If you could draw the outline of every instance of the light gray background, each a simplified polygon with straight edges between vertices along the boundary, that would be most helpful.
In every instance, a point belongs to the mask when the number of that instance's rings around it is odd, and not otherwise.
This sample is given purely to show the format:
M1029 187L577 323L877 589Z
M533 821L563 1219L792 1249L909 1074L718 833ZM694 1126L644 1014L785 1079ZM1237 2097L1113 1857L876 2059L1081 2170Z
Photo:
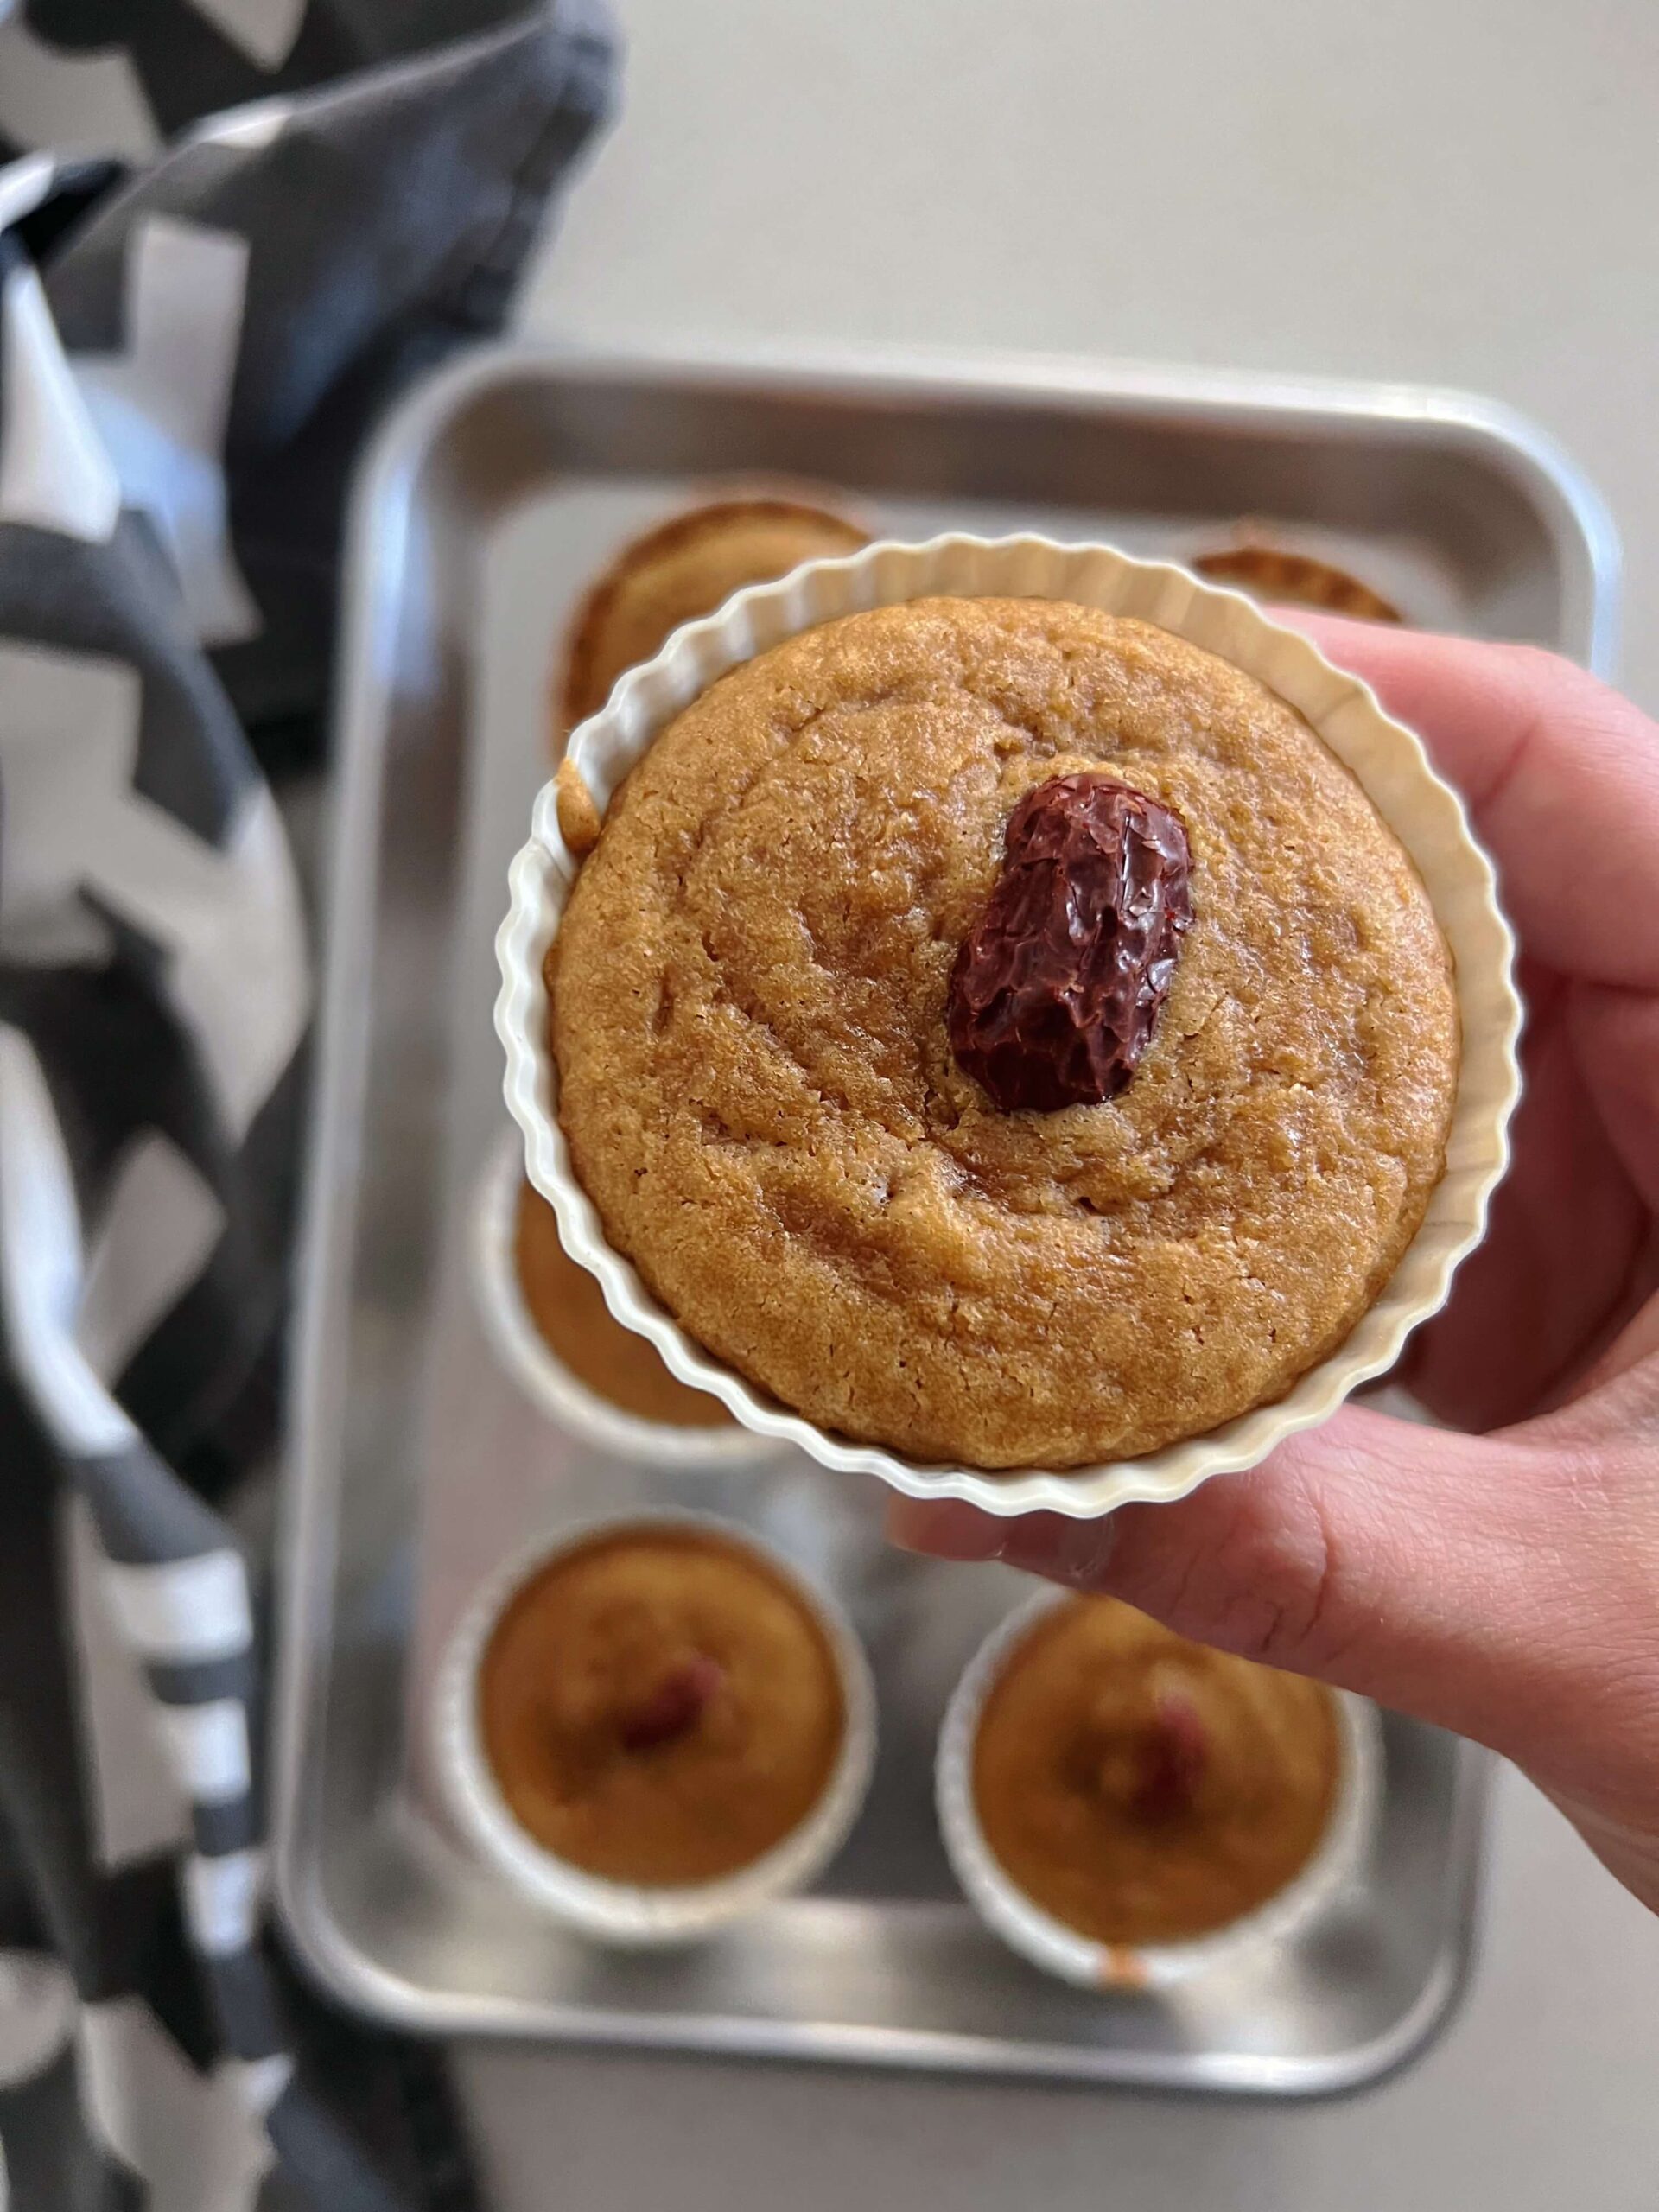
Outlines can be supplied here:
M1567 442L1610 494L1628 550L1626 683L1651 709L1659 700L1659 7L1645 0L620 0L632 44L625 118L583 185L525 313L529 325L624 348L728 341L1007 347L1464 385L1525 408ZM1562 2202L1649 2212L1659 2197L1659 1924L1618 1892L1536 1795L1507 1774L1499 1790L1485 1941L1467 2009L1424 2063L1357 2101L1294 2108L565 2053L479 2050L462 2063L501 2211L818 2212L854 2204L1163 2212L1555 2212Z

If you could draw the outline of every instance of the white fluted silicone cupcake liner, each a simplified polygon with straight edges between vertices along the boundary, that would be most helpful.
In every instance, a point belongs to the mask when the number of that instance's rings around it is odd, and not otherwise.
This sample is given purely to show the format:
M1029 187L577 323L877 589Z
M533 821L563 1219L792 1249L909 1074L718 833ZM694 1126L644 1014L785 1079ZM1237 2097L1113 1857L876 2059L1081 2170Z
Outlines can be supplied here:
M614 1407L584 1383L552 1351L538 1330L524 1298L517 1263L517 1214L524 1173L523 1143L517 1129L505 1131L481 1174L474 1210L473 1273L480 1322L493 1351L537 1408L568 1432L607 1453L664 1470L715 1471L775 1463L787 1449L781 1442L732 1422L705 1427L665 1423Z
M1038 597L1085 604L1148 620L1247 670L1294 707L1354 774L1414 861L1455 958L1464 1054L1445 1171L1418 1232L1384 1291L1338 1351L1306 1372L1281 1400L1138 1459L1065 1470L988 1470L927 1464L822 1429L757 1391L685 1335L606 1240L597 1212L573 1173L558 1119L541 968L577 868L559 833L554 785L545 785L534 805L531 836L510 868L510 910L496 940L503 981L495 1019L506 1053L505 1101L525 1135L527 1173L556 1207L565 1249L598 1277L612 1313L653 1342L677 1376L715 1393L746 1427L796 1446L831 1469L872 1473L911 1497L964 1499L998 1516L1042 1510L1091 1518L1132 1500L1170 1502L1213 1474L1254 1466L1284 1437L1325 1420L1357 1386L1392 1367L1410 1331L1444 1305L1456 1267L1482 1237L1490 1198L1508 1162L1508 1127L1518 1094L1521 1008L1513 982L1514 939L1497 903L1493 868L1471 834L1460 799L1433 771L1420 740L1385 715L1368 685L1333 667L1306 637L1271 622L1243 594L1206 585L1177 566L1137 561L1111 549L1022 536L996 541L948 535L918 546L882 542L844 559L808 564L780 582L739 592L717 614L681 628L655 658L622 678L605 708L575 732L569 752L601 810L661 728L723 672L801 631L855 611L932 595Z
M985 1842L972 1787L973 1748L985 1702L1012 1655L1040 1619L1071 1599L1058 1590L1044 1592L1011 1615L982 1645L952 1694L940 1732L936 1762L936 1803L943 1841L957 1882L983 1922L1013 1949L1059 1979L1087 1987L1159 1990L1228 1964L1242 1951L1289 1939L1330 1909L1362 1873L1373 1841L1382 1789L1382 1750L1377 1711L1368 1700L1335 1692L1341 1761L1335 1797L1325 1829L1312 1856L1285 1886L1248 1915L1199 1938L1161 1945L1110 1945L1086 1937L1043 1910L1012 1882Z
M444 1796L457 1824L485 1859L547 1915L607 1945L633 1949L698 1941L779 1897L806 1888L835 1855L855 1822L868 1791L876 1750L877 1708L874 1680L862 1645L841 1609L783 1555L747 1530L705 1514L633 1512L565 1529L516 1554L480 1590L451 1639L438 1675L432 1736ZM478 1678L483 1654L496 1624L515 1592L550 1562L600 1537L636 1530L649 1534L677 1529L708 1535L756 1558L783 1577L823 1630L834 1656L843 1700L844 1732L836 1762L819 1802L800 1826L762 1857L715 1881L677 1886L632 1885L598 1877L567 1863L540 1846L516 1820L498 1787L478 1726Z

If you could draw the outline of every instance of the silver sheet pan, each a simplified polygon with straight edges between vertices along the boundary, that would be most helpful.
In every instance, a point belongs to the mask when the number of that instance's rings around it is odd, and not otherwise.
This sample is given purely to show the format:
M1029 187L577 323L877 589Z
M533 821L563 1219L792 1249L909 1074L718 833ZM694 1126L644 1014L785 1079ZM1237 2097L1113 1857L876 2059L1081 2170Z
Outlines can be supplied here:
M478 353L413 397L383 436L359 490L352 537L327 970L287 1535L276 1815L279 1908L311 1969L347 2002L408 2027L1189 2087L1304 2094L1352 2087L1405 2060L1442 2022L1470 1966L1484 1776L1478 1754L1414 1723L1388 1720L1386 1810L1370 1879L1351 1909L1290 1947L1164 1999L1083 1994L1043 1980L982 1933L955 1892L934 1832L928 1786L932 1735L954 1675L1019 1588L1001 1569L931 1568L883 1549L874 1497L802 1462L766 1475L669 1479L598 1457L546 1423L491 1359L475 1319L466 1261L475 1186L505 1122L490 1013L505 867L546 766L546 671L573 595L619 540L697 484L760 472L828 481L895 533L1036 527L1177 558L1228 539L1240 517L1353 568L1424 625L1546 642L1605 670L1613 654L1618 547L1594 492L1524 423L1457 397L1051 364L896 360L616 362L505 349ZM841 1590L869 1643L882 1691L883 1755L866 1815L820 1888L683 1955L611 1956L546 1926L467 1853L437 1808L423 1747L433 1656L472 1589L531 1533L621 1504L681 1499L755 1523Z

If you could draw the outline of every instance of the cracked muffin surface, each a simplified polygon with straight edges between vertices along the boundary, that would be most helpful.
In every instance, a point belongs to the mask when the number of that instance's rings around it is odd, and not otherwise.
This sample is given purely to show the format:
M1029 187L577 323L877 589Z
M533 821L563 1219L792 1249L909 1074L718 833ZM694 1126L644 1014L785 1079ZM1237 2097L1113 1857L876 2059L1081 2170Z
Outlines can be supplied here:
M1060 602L937 599L853 615L794 638L723 677L665 728L616 796L574 887L550 959L551 1040L571 1160L613 1244L687 1332L747 1379L821 1426L914 1456L990 1468L1074 1465L1146 1452L1277 1397L1345 1338L1393 1273L1441 1173L1459 1067L1458 1015L1449 956L1421 881L1357 782L1290 707L1240 670L1149 625ZM953 964L996 883L1009 814L1036 786L1083 770L1103 771L1179 815L1192 853L1192 917L1152 1041L1126 1087L1102 1103L1003 1113L953 1058L945 1013Z

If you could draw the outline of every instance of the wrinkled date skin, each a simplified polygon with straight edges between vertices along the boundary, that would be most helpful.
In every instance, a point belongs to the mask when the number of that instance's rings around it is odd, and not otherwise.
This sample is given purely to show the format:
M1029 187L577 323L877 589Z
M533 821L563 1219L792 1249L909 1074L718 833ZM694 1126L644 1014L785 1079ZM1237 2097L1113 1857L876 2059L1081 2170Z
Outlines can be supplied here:
M1173 810L1105 775L1084 772L1055 779L1027 794L1008 818L1002 870L984 912L958 954L948 996L947 1024L956 1060L1002 1111L1045 1110L1108 1099L1127 1084L1151 1039L1192 914L1190 852L1184 826Z

